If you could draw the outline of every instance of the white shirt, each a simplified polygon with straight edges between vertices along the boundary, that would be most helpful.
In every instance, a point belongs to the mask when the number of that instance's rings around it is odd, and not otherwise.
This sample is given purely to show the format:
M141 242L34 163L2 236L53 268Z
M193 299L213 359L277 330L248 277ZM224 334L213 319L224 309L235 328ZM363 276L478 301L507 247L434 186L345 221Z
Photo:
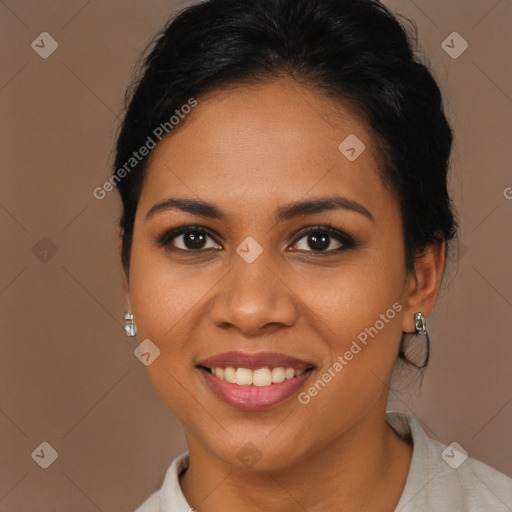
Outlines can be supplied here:
M439 442L428 437L418 421L407 414L389 411L386 415L386 422L404 439L412 438L414 444L412 458L405 486L395 512L512 512L512 478L477 460L470 457L466 458L462 451L452 445L446 446ZM161 489L153 493L135 512L194 512L187 502L180 488L178 476L188 466L189 460L188 452L184 452L173 461L167 471Z

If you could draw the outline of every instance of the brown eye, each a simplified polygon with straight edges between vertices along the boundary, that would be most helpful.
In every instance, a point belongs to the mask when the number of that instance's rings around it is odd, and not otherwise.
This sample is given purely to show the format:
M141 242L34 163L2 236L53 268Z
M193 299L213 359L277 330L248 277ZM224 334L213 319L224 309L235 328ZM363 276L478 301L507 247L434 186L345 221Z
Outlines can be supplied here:
M185 226L168 232L161 237L158 243L163 246L170 246L179 250L192 252L210 249L219 249L220 247L208 230L200 226ZM214 243L209 242L209 240L213 241Z
M330 227L323 227L319 226L302 233L295 241L293 245L299 245L298 250L309 252L328 253L339 252L345 249L350 248L355 246L354 242L346 235L340 231L337 230Z

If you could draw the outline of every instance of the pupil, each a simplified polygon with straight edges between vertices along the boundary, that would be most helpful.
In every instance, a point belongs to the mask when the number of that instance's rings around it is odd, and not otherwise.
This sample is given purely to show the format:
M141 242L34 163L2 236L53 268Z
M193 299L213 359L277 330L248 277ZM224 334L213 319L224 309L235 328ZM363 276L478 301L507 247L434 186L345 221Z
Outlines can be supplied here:
M311 248L317 250L324 250L328 248L329 244L328 235L322 234L310 234L308 242ZM205 236L200 233L196 233L188 232L185 237L185 245L190 249L201 249L205 241Z
M200 233L194 233L190 232L185 235L185 244L187 248L192 249L198 249L202 248L202 244L204 243L205 239L204 235Z
M324 234L310 234L309 239L308 241L311 248L317 250L322 250L326 249L329 245L328 238L328 236Z

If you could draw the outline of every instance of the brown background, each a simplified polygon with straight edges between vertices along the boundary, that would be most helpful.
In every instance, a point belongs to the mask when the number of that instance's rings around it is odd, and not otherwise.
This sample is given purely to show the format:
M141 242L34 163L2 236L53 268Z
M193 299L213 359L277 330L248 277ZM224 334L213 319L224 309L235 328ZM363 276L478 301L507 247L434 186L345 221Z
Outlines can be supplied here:
M2 243L0 279L1 338L0 353L0 512L70 511L80 512L133 510L160 486L170 461L185 449L183 429L152 388L144 367L132 354L138 340L124 337L121 272L117 257L116 228L120 207L115 190L99 201L91 194L109 175L116 129L126 87L139 54L172 11L187 4L169 1L51 1L7 0L0 2L0 153L1 165L0 220ZM420 43L445 94L447 111L456 133L451 184L460 220L460 262L449 265L439 306L428 323L434 350L421 387L417 374L403 375L390 395L390 407L417 416L429 434L447 444L457 441L473 456L512 476L512 354L511 333L512 279L511 201L503 192L512 185L511 160L512 67L510 63L512 4L509 0L392 0L386 4L417 22ZM458 59L451 59L440 44L453 31L460 32L470 46ZM48 59L42 59L30 46L42 31L50 32L60 46ZM53 445L60 457L47 469L42 469L30 456L43 440Z

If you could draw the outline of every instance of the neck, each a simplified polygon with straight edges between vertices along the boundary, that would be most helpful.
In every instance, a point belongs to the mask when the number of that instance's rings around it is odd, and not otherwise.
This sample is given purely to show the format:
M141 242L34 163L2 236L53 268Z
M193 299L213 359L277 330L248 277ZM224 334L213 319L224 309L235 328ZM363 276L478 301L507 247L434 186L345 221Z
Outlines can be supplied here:
M297 512L301 508L310 512L324 511L328 509L337 510L343 505L343 510L365 510L394 511L404 488L412 455L412 444L402 439L385 423L385 406L374 410L340 436L312 454L306 454L296 463L283 469L258 471L256 466L250 469L241 469L227 464L204 449L203 445L187 434L190 458L189 469L181 476L180 485L189 504L199 512L226 510Z

